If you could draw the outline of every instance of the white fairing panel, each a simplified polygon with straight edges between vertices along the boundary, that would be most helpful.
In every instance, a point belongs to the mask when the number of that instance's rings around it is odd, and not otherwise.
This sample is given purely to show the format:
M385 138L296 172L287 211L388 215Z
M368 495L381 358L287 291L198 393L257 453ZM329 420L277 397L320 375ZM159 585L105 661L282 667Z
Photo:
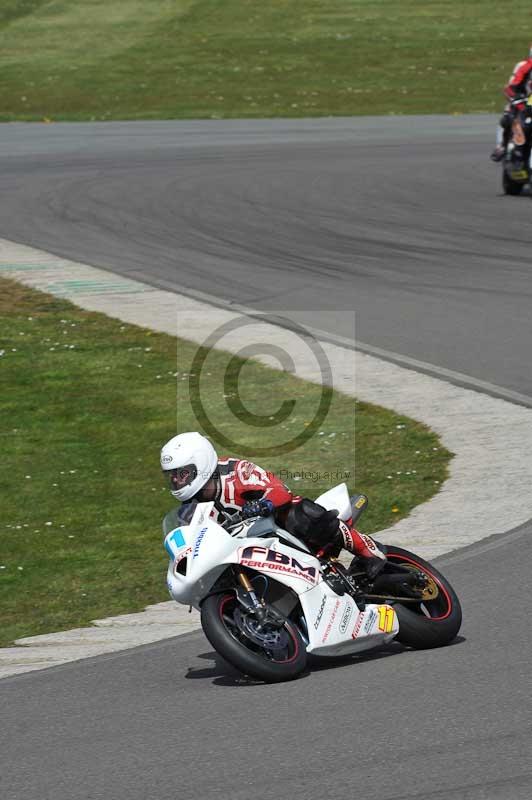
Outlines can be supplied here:
M397 616L393 608L387 605L367 605L364 610L360 610L352 598L347 595L338 596L323 582L315 589L299 598L307 620L309 639L307 651L320 655L346 654L380 645L393 639L399 629Z
M224 572L228 565L238 563L269 576L293 589L298 596L312 589L321 579L319 562L312 554L299 551L279 541L276 536L243 538L231 535L209 517L213 504L202 504L196 511L190 525L181 526L169 532L165 539L164 545L171 558L167 574L167 583L170 594L177 602L198 607L201 600L210 590L218 577Z
M315 502L321 505L328 510L337 510L339 519L346 521L352 517L351 503L348 490L346 484L344 483L334 487L318 497Z
M165 541L165 547L172 555L167 574L167 583L170 594L177 602L198 607L201 599L211 588L215 581L226 568L228 559L234 553L235 541L213 521L208 520L197 532L193 530L192 525L179 528L169 533ZM199 557L202 552L201 565Z

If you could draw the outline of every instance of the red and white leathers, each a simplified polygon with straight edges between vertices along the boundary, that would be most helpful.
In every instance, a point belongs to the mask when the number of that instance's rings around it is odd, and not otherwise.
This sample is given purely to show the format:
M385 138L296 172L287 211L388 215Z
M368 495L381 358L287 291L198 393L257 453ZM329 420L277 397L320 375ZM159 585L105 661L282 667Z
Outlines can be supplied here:
M298 502L301 498L294 495L279 478L250 461L226 458L219 460L217 469L219 484L218 494L214 507L232 512L242 509L246 502L261 499L267 499L272 502L276 510L275 516L279 523L283 521L291 502Z
M375 543L371 537L361 533L354 528L350 519L347 522L339 521L340 531L343 541L343 547L350 552L363 558L373 558L377 557L383 560L387 560L385 556Z
M515 66L509 81L503 90L505 95L509 100L513 100L520 96L525 96L529 91L528 83L532 69L532 55L526 59L517 63Z
M272 473L249 461L227 458L219 459L217 471L218 490L211 516L218 521L222 512L232 513L243 508L246 503L254 500L265 499L270 500L274 506L274 516L279 525L284 526L288 512L293 505L302 501L301 496L293 494L281 480ZM385 560L385 556L377 547L371 538L358 532L349 522L339 521L339 532L344 548L355 555L365 558L380 558ZM338 546L339 542L337 538L331 542L331 547Z
M511 76L506 86L504 87L503 92L510 102L506 105L499 125L497 129L496 142L496 151L502 156L506 147L513 118L516 111L521 111L524 107L524 103L512 105L512 101L519 97L529 95L532 91L532 48L531 53L528 58L519 62L515 65ZM501 160L497 158L493 160Z

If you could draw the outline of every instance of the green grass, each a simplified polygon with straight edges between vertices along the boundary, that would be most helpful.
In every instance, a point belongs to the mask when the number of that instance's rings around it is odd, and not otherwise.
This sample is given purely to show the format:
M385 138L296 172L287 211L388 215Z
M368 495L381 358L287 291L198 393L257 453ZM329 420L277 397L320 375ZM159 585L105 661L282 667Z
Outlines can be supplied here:
M501 90L515 62L526 55L532 20L530 1L460 0L288 0L51 0L3 0L0 9L0 120L64 119L69 120L348 115L358 114L443 113L494 111L502 106Z
M0 438L2 465L0 478L0 644L4 645L17 637L84 625L94 618L142 609L146 604L167 599L160 520L173 504L159 470L159 447L176 432L176 381L178 431L199 428L188 398L188 374L197 346L79 309L64 301L0 278ZM348 473L347 484L371 495L364 527L368 532L388 525L434 494L445 477L450 456L435 436L420 424L334 393L328 415L314 437L295 452L258 460L266 469L320 472L320 479L286 480L299 493L313 497L343 479L326 471ZM302 427L312 418L320 388L253 362L246 362L241 377L244 404L257 413L273 412L283 400L297 398L294 416L274 429L243 426L227 411L222 379L231 355L212 350L205 365L201 392L211 400L208 411L228 435L240 438L242 449L287 439L289 426Z

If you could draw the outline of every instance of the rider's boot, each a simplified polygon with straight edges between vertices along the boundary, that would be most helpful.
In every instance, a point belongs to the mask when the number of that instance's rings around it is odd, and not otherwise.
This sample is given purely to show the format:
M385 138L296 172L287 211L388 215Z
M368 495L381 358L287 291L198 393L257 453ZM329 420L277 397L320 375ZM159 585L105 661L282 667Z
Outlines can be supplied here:
M490 155L490 159L495 162L498 162L502 161L505 155L511 132L512 122L512 116L509 112L505 111L501 118L497 133L496 146Z
M355 555L369 578L372 580L382 571L386 563L386 557L383 552L379 549L371 537L361 533L354 528L349 526L340 520L340 531L343 541L342 543L344 548Z

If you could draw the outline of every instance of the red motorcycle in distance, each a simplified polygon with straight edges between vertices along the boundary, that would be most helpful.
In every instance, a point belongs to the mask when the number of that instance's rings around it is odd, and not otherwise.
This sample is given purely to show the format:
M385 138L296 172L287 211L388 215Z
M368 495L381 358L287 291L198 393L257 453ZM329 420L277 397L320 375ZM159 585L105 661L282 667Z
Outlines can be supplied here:
M526 98L519 98L511 102L513 107L525 104L523 108L516 110L512 123L510 137L502 164L502 186L505 195L519 195L525 186L530 184L531 178L532 108L532 94Z

